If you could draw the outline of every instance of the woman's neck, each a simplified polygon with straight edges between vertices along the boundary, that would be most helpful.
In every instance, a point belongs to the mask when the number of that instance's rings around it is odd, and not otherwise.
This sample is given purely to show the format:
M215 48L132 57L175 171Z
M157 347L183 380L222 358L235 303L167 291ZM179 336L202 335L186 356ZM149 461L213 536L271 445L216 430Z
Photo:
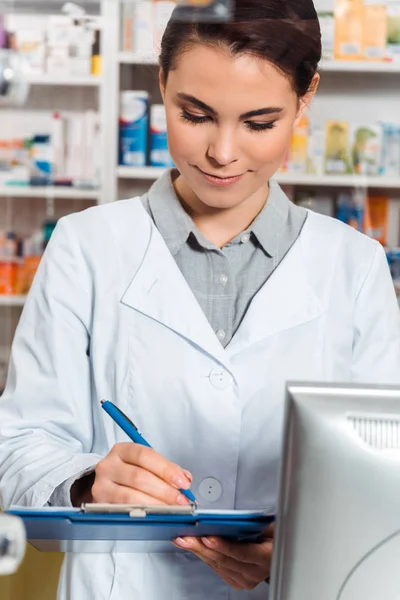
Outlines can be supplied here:
M245 201L231 208L225 209L209 207L200 201L200 200L189 187L181 175L174 182L174 188L183 207L195 224L197 228L204 236L209 241L221 248L248 228L265 206L269 193L269 184L257 191L258 192Z

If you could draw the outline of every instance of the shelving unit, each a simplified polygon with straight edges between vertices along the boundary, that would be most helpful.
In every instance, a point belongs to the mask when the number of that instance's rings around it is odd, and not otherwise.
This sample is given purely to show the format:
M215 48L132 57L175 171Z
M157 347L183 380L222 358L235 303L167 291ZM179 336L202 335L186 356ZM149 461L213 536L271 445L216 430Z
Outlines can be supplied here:
M364 73L387 74L400 74L400 64L383 61L350 61L328 60L323 60L320 64L320 70L324 73ZM117 56L117 62L122 65L158 65L158 56L153 53L141 53L119 52Z
M0 306L5 307L23 307L25 303L27 297L18 295L12 296L0 295Z
M279 173L274 177L280 184L285 185L327 187L365 187L379 189L385 189L400 190L400 177L396 178L374 177L364 177L360 175L324 175L320 176L285 173ZM151 180L156 180L167 170L162 168L144 167L140 168L120 166L117 169L117 176L122 179Z
M29 74L28 79L31 86L48 86L71 87L100 87L103 81L103 77L89 75L89 76L62 76L43 74L45 75Z
M98 200L99 196L99 191L97 190L80 189L72 187L56 187L50 186L46 187L26 186L5 186L0 188L0 197L10 198L14 197L23 198L65 199L92 200Z

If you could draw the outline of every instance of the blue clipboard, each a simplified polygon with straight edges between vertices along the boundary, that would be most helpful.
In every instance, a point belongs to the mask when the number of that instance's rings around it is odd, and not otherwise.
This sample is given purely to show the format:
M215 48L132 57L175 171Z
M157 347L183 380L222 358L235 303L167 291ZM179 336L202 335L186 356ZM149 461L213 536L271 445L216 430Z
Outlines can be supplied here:
M246 510L200 510L194 506L182 507L147 507L128 505L100 505L88 504L78 508L60 508L50 507L39 509L12 507L7 513L20 517L24 522L28 541L40 551L49 552L154 552L177 551L170 541L178 537L186 537L218 536L241 541L255 541L274 520L274 515L272 509L254 511Z

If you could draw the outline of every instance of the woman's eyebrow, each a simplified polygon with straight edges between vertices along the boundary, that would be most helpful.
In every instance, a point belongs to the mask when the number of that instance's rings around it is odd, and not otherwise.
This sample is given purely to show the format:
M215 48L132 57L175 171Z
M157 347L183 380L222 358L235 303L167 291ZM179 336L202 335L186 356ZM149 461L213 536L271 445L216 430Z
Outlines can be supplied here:
M219 116L218 115L217 111L205 103L194 96L182 93L178 93L177 97L181 100L188 102L193 105L215 116ZM266 115L277 114L281 113L284 109L280 107L267 107L245 113L240 116L240 119L244 120L249 118Z

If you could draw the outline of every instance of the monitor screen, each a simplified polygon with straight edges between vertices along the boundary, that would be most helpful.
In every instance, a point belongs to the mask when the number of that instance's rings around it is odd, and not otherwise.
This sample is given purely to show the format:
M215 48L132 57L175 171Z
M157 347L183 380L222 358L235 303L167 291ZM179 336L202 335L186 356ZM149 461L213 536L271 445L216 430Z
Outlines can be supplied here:
M294 383L288 386L283 449L278 501L276 538L269 600L400 600L400 388L390 387L298 384Z

